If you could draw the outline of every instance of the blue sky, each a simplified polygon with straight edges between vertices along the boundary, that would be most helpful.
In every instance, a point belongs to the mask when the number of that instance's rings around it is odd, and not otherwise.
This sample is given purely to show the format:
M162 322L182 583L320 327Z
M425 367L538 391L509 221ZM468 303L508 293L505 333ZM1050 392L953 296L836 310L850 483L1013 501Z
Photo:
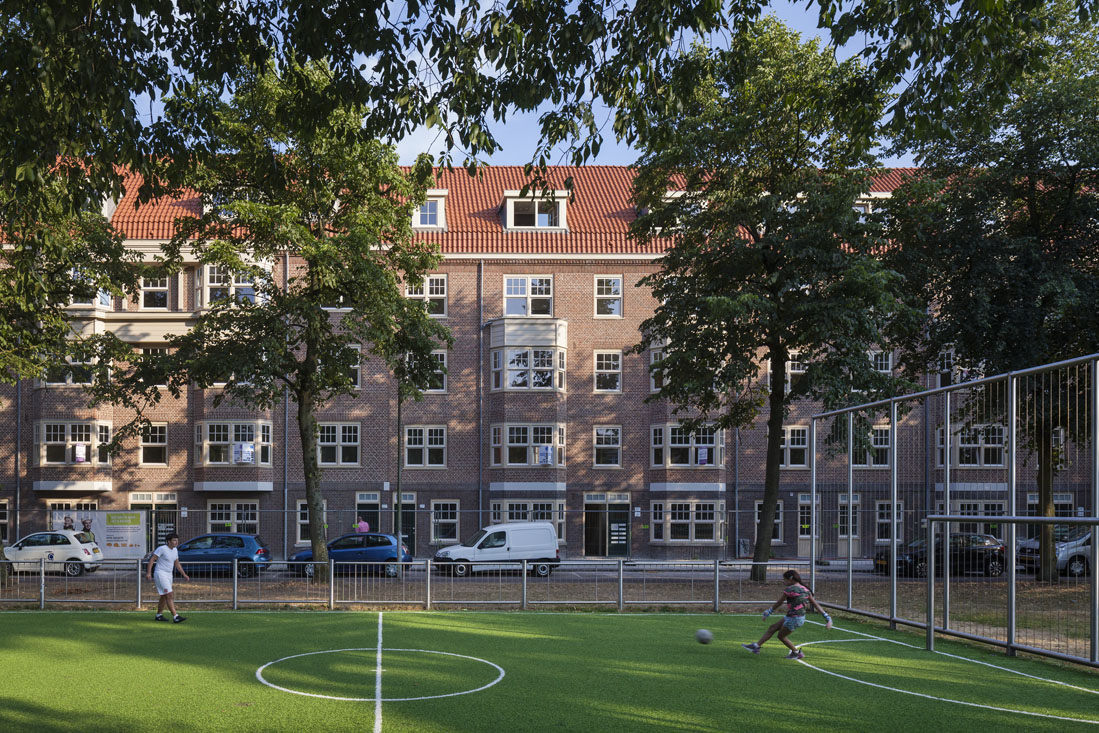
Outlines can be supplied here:
M483 161L495 165L521 165L531 161L539 137L538 112L512 115L506 124L497 124L491 129L503 149ZM774 14L805 38L817 36L827 43L826 33L817 29L816 3L808 6L806 1L772 0L766 13ZM614 139L612 128L609 121L604 128L604 138L599 155L588 161L592 164L625 165L633 163L637 157L636 151ZM419 130L398 144L397 149L402 163L410 165L418 154L426 149L437 156L442 150L436 130ZM913 166L911 158L882 158L885 166ZM844 59L856 53L861 45L853 42L840 49L839 56ZM456 164L462 163L465 154L461 151L453 151L453 159ZM550 160L550 164L567 164L567 160L563 155ZM609 120L609 112L604 109L603 113Z

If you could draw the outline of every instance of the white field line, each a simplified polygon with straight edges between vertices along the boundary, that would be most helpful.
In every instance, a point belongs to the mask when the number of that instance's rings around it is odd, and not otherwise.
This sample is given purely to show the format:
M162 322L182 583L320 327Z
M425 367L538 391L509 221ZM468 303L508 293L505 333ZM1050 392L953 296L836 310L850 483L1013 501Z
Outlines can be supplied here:
M378 619L377 643L376 662L375 689L375 710L374 733L381 733L382 729L382 682L383 616L382 612L378 612Z
M801 664L819 672L859 684L881 689L937 701L1002 712L1088 724L1099 725L1099 720L1056 715L989 705L931 695L869 682L818 667L802 659ZM986 666L1033 679L1093 694L1099 694L1095 691L1069 684L1016 671L1008 668L977 661L953 654L941 653L945 656ZM864 633L836 627L836 630L843 631L865 637L861 639L836 639L805 642L799 646L806 646L815 644L878 641L896 644L915 649L921 649L922 647Z

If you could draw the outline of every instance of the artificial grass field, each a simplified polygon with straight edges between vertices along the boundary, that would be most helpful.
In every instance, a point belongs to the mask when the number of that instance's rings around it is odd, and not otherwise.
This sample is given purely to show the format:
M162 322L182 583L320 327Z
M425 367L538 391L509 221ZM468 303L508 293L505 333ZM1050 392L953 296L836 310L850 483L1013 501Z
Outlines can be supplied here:
M827 632L814 617L790 638L804 646L806 664L783 658L787 650L773 638L757 658L739 645L757 639L767 625L758 615L550 613L382 612L381 671L378 675L379 613L373 612L196 612L182 624L154 623L150 612L0 612L0 653L3 681L0 691L0 731L98 730L231 731L563 731L970 730L1099 730L1099 673L939 640L936 648L965 660L889 642L920 645L922 637L846 620ZM935 697L1068 718L1064 720L946 702ZM272 685L315 695L368 699L349 701L292 694L261 683L256 671L264 665L262 676ZM693 633L700 626L714 631L714 644L697 644ZM930 697L871 687L858 680Z

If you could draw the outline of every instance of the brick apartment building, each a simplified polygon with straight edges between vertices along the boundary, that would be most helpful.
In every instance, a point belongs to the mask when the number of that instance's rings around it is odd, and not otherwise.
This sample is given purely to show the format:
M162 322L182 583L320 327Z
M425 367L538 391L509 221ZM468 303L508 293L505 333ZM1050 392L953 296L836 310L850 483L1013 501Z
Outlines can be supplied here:
M489 167L475 180L462 171L442 172L413 225L442 248L443 263L411 297L425 298L454 335L453 349L437 352L448 373L420 402L405 404L398 434L395 385L375 359L361 363L356 394L336 400L317 415L329 538L347 530L358 514L378 530L393 531L399 467L404 532L415 556L429 556L436 546L462 540L487 523L546 518L558 527L563 557L723 558L741 554L755 532L755 514L763 487L764 420L751 430L682 433L666 403L644 401L656 390L647 368L660 352L630 353L655 302L638 281L654 270L661 251L641 247L626 235L636 211L630 199L631 171L621 166L552 169L551 185L574 178L574 196L547 202L518 196L527 180L520 167ZM10 541L49 522L47 510L150 509L158 536L175 527L183 536L224 529L261 532L278 557L307 542L299 445L292 403L261 412L227 403L213 407L214 390L192 389L179 400L166 399L150 417L154 429L112 458L98 448L128 416L109 406L86 407L79 365L60 365L44 378L0 387L0 535ZM145 279L136 301L103 297L70 306L73 320L88 330L111 331L142 349L163 349L168 334L181 333L204 304L232 289L246 295L251 284L192 261L176 276ZM853 553L863 557L888 537L888 431L875 431L872 450L855 460L859 486L853 507L847 507L846 469L822 457L821 552L842 557L853 529ZM808 555L808 420L816 405L797 405L786 428L780 514L774 531L776 555ZM906 514L899 532L912 532L915 508L929 506L942 491L941 460L933 466L934 409L905 413L897 433L908 456L901 477ZM1003 487L1003 449L992 430L951 449L976 461L958 468L951 509L1011 512ZM172 219L200 207L198 199L160 202L135 209L135 185L124 198L104 210L132 247L151 257L171 235ZM889 195L905 172L894 170L878 178L866 202ZM276 281L297 264L281 260L272 266ZM889 353L870 354L882 370L893 368ZM1081 497L1061 494L1071 512Z

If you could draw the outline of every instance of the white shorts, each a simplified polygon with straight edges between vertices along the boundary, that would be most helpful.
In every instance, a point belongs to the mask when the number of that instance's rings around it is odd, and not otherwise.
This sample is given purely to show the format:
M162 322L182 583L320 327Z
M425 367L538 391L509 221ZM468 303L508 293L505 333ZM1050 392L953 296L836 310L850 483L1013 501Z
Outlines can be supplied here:
M172 573L166 573L157 571L153 573L153 577L156 588L159 595L165 595L173 592L173 584L172 586L173 577Z

